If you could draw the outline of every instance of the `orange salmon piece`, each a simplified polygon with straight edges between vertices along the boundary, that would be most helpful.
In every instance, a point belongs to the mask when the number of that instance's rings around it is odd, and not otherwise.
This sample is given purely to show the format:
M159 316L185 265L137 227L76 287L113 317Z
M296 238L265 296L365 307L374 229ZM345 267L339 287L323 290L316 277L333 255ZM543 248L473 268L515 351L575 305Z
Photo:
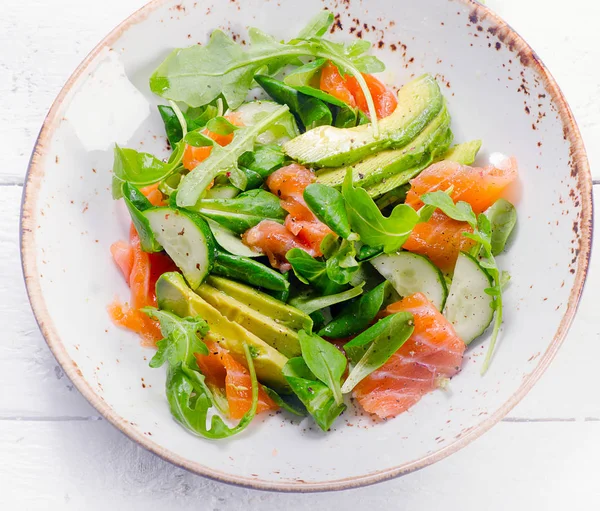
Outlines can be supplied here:
M402 311L413 313L415 326L413 334L404 344L383 366L372 373L359 383L354 390L354 396L365 411L383 419L392 418L407 410L421 399L426 394L436 389L440 378L450 378L460 371L466 345L457 335L452 326L422 293L417 293L387 307L386 313L391 314Z

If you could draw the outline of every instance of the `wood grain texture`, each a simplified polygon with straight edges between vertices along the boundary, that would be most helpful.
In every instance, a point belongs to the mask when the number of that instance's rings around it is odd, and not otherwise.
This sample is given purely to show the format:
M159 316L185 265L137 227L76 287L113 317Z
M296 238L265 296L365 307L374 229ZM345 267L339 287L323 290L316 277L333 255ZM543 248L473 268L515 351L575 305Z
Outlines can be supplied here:
M77 509L179 510L322 509L424 509L428 510L581 509L599 498L597 458L600 454L600 406L596 390L596 362L600 357L600 317L598 309L600 282L600 258L593 259L588 282L575 324L551 368L511 415L474 444L438 464L401 479L368 488L327 495L286 495L249 491L219 484L187 473L144 451L102 420L64 376L39 333L28 304L19 266L18 215L22 183L33 144L45 115L59 89L78 64L103 36L126 16L146 3L142 0L105 0L99 3L70 0L5 0L0 23L0 142L4 159L0 169L0 190L4 193L0 206L0 323L3 327L0 360L0 510ZM599 72L600 50L594 38L600 5L590 0L571 0L568 10L552 8L545 0L494 0L487 3L514 26L539 53L565 91L587 142L592 170L600 180L600 147L591 143L600 136Z

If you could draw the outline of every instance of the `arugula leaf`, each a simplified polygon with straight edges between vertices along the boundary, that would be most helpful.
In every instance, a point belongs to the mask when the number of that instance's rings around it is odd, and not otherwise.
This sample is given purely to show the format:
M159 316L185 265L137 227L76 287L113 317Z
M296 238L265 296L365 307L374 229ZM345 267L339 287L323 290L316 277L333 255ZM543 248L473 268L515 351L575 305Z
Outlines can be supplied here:
M354 301L347 304L335 318L317 333L321 336L337 339L341 338L345 338L358 333L365 329L376 317L383 306L395 293L392 286L387 280L380 284Z
M302 283L311 285L323 295L329 295L337 293L344 289L344 286L340 285L329 278L327 268L327 264L314 258L302 249L294 248L287 252L286 259L291 265L295 275Z
M337 234L344 239L348 239L352 233L350 226L343 196L339 191L332 187L317 183L311 183L305 189L303 195L305 202L318 219L325 224Z
M342 392L347 393L351 392L357 384L370 374L385 364L389 359L408 339L414 331L414 319L412 314L408 312L400 312L384 318L345 345L344 349L355 365L343 385Z
M173 367L182 362L189 368L197 369L194 353L209 355L208 347L199 339L198 334L203 337L209 332L208 324L200 317L193 317L181 318L169 312L150 307L140 309L151 318L159 321L161 332L165 338L157 343L158 351L151 360L150 367L157 368L162 366L166 362Z
M365 244L373 248L382 247L385 253L390 253L399 249L405 242L420 219L418 213L408 205L402 204L396 206L389 217L384 216L366 190L354 187L353 182L352 169L348 168L342 188L342 194L346 203L346 208L351 228L360 236L360 240Z
M185 148L178 146L173 153L169 162L165 163L148 153L141 153L135 150L121 147L115 145L114 153L112 194L114 199L122 198L122 186L123 182L128 182L137 186L147 186L163 180L170 176L180 165Z
M334 345L314 334L309 334L302 330L299 333L300 344L303 358L311 372L321 381L326 384L333 393L337 405L344 403L341 391L341 379L346 368L347 362L345 356Z
M308 314L312 314L312 313L333 305L347 301L359 296L363 293L364 282L363 282L355 287L354 287L336 294L332 294L325 296L300 296L292 299L289 303L293 306Z
M339 248L326 262L327 275L330 280L342 285L347 284L351 281L359 268L359 263L355 260L356 252L354 243L347 240L343 240Z
M491 251L494 256L498 255L503 252L507 241L515 226L517 221L517 215L516 208L507 200L500 198L483 214L489 219L491 226Z
M243 127L236 130L233 139L226 149L215 143L209 157L202 162L191 172L184 177L178 190L177 203L179 207L193 206L200 198L215 177L224 172L229 172L234 177L234 171L238 170L238 160L245 152L253 150L255 139L264 129L276 121L289 110L287 106L280 106L277 110L266 116L251 127ZM232 180L232 184L241 189L245 189L245 183L237 183Z
M489 367L495 348L503 318L503 303L502 290L505 279L496 262L492 247L492 225L489 218L484 214L476 216L469 203L463 202L454 203L447 193L438 191L423 195L420 200L429 207L436 207L449 217L459 221L467 221L473 230L472 234L468 232L463 233L464 236L475 241L477 245L480 266L485 270L492 279L493 285L484 291L493 297L492 306L495 312L494 325L490 343L482 366L481 373L485 373Z
M334 15L329 11L322 11L312 18L306 26L299 32L298 37L300 39L304 39L312 37L320 37L327 33L327 32L334 22Z
M214 439L221 439L230 437L243 431L250 423L256 414L258 402L258 383L252 358L248 346L244 343L244 348L252 385L252 403L250 408L235 427L228 427L218 414L213 414L210 423L210 429L206 425L210 410L214 408L212 395L205 381L205 377L200 372L193 370L184 363L180 363L175 366L170 366L167 373L166 392L172 415L178 422L192 433L205 438Z
M335 420L346 408L345 404L336 404L332 391L324 384L317 379L315 375L311 372L303 358L297 357L289 360L284 367L282 372L291 388L305 406L319 427L324 431L328 431Z
M281 222L285 219L287 212L281 208L281 203L277 196L263 189L256 189L243 193L232 199L203 199L191 207L187 208L215 221L236 234L242 234L262 221L268 219Z
M477 218L471 207L468 203L460 201L455 204L449 194L443 191L435 191L423 195L421 199L424 204L438 208L448 216L458 221L467 222L473 227L476 226Z
M173 51L150 78L150 87L153 92L172 101L181 101L191 106L201 106L209 103L222 93L229 106L234 109L241 105L252 85L254 75L266 69L266 74L273 75L289 63L296 62L299 57L311 57L331 60L344 74L350 74L356 78L365 96L373 125L374 132L378 135L378 125L374 101L362 73L370 73L384 71L384 64L373 56L363 54L368 48L364 42L347 45L331 42L315 36L294 40L290 43L283 43L255 28L249 28L250 45L243 47L238 45L222 31L218 30L213 31L208 44L203 46L194 45L186 49L180 49Z

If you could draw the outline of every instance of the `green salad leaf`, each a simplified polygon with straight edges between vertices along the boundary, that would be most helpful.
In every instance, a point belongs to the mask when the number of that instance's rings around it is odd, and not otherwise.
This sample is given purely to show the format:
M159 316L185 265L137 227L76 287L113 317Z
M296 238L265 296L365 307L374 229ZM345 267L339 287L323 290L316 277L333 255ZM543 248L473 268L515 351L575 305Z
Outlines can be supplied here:
M324 431L328 431L335 420L346 408L345 404L337 404L330 388L319 380L311 371L302 357L297 357L289 360L283 368L283 375L293 391L304 405L319 427Z
M323 295L329 295L338 293L344 289L344 286L337 283L329 277L328 270L326 262L320 261L314 258L304 250L298 248L294 248L287 252L286 258L292 267L295 275L302 283L311 285Z
M385 66L376 57L364 54L372 46L363 40L346 45L325 40L315 35L295 39L289 43L279 42L274 38L255 28L249 28L249 45L245 47L237 44L221 30L214 30L207 45L195 45L185 49L174 50L153 74L150 80L150 87L153 92L170 100L183 102L195 108L209 103L222 94L230 108L236 108L243 103L257 73L272 75L288 64L295 62L301 57L331 60L345 74L350 74L356 78L366 98L374 131L378 134L378 125L374 101L362 73L371 73L383 71ZM303 33L319 34L325 25L323 21L317 21Z
M517 221L517 215L516 208L507 200L500 198L483 214L489 219L491 226L491 250L493 255L496 256L503 252L507 241L515 226Z
M159 105L158 109L165 126L165 131L170 144L173 148L181 141L184 136L182 126L179 118L171 106ZM191 108L182 113L187 125L187 131L190 132L205 127L209 120L218 115L218 109L214 104L209 104L199 108Z
M337 339L344 338L354 335L362 331L372 323L381 309L395 293L389 281L385 281L371 290L344 306L339 314L330 322L317 333L321 336Z
M222 147L215 143L209 157L202 162L191 172L184 177L179 187L177 195L177 206L182 207L194 206L202 196L212 181L220 174L226 172L232 181L233 185L243 190L246 184L244 175L243 182L235 182L234 178L239 171L238 166L238 160L245 152L253 150L256 137L267 127L275 122L289 110L287 106L280 106L275 111L264 117L253 126L238 128L234 133L233 141L226 147Z
M305 189L303 195L305 202L318 219L325 224L337 234L344 239L348 239L352 233L345 204L344 198L338 190L332 187L317 183L311 183Z
M289 292L290 284L286 276L266 265L247 257L229 254L218 250L212 273L214 274L240 281L256 287L278 292L282 292L282 296L286 296ZM286 299L280 298L283 302Z
M254 189L240 194L236 197L231 199L202 199L193 206L187 208L215 221L231 231L239 235L266 219L272 220L282 223L288 213L281 208L280 201L277 196L263 189Z
M158 350L150 362L150 366L154 368L160 367L167 361L172 367L183 361L189 368L198 368L193 353L208 355L208 349L199 336L204 337L209 331L208 324L200 317L193 317L181 318L169 312L150 307L147 307L141 310L151 318L159 321L162 334L165 338L157 343Z
M149 253L162 251L162 247L158 242L155 237L149 222L147 218L143 215L143 212L153 207L149 200L144 196L138 188L128 182L124 182L122 186L122 194L126 205L130 214L132 222L139 236L142 250Z
M400 312L386 317L380 320L371 327L356 337L344 346L346 352L355 364L343 385L342 392L347 393L351 392L357 384L370 374L385 364L390 358L408 339L414 331L414 318L410 312Z
M327 63L327 59L319 58L308 62L308 63L293 70L284 78L284 83L292 87L309 86L314 82L317 75L325 64Z
M343 403L343 399L341 389L341 379L345 371L347 364L345 356L332 344L326 341L319 336L314 334L309 334L302 330L299 333L300 344L304 361L313 374L331 390L333 394L335 402L339 405Z
M334 16L332 12L328 11L322 11L312 18L306 26L299 32L298 37L300 39L304 39L312 37L320 37L326 34L328 30L332 25L334 21Z
M349 167L342 188L342 194L346 203L346 209L352 230L360 236L360 241L371 247L382 247L385 253L390 253L399 249L407 240L416 224L420 221L419 215L414 209L407 205L401 204L395 207L388 218L383 215L373 200L364 189L354 187L352 180L352 169Z
M332 281L342 285L350 283L359 269L359 264L356 260L356 250L354 242L343 240L340 246L326 262L327 275Z
M254 151L244 153L239 159L239 165L257 173L264 179L284 164L286 157L280 145L271 144L257 146Z
M338 293L325 296L313 295L304 296L302 295L291 299L289 303L293 306L308 314L318 311L330 306L350 300L359 296L363 293L364 281L358 285L347 290Z

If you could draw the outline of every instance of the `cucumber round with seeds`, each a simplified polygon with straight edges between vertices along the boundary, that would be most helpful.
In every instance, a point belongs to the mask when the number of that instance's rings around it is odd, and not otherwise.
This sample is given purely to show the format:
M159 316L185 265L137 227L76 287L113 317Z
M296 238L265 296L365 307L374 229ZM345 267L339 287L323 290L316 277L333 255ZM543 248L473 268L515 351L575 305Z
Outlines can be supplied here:
M403 251L393 254L383 254L369 261L385 279L389 281L400 296L405 297L420 292L424 294L440 312L444 307L448 292L443 274L427 257L409 252Z
M201 284L213 267L216 249L212 233L205 220L199 214L169 207L159 207L144 211L143 214L148 221L156 239L182 272L191 287L195 289Z
M458 336L467 344L482 334L488 327L493 320L494 312L492 306L493 297L485 292L492 284L492 280L474 257L461 251L458 258L449 295L443 313L447 320L452 323Z

